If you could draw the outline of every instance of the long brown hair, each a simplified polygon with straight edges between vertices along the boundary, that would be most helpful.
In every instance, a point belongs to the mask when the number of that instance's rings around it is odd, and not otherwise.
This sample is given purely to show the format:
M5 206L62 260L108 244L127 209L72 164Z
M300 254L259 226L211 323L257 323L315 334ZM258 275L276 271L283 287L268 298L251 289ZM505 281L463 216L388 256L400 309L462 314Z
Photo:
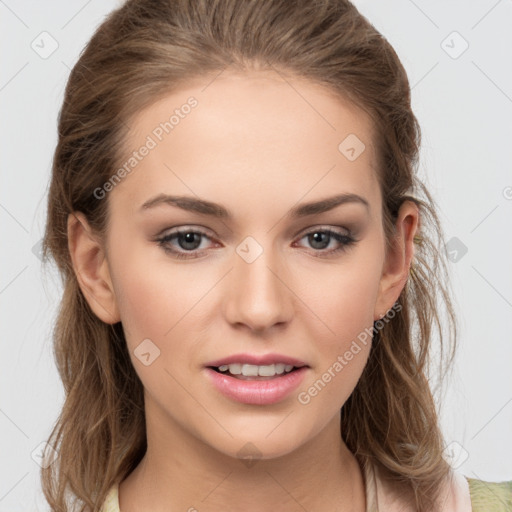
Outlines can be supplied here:
M224 69L247 70L251 67L280 70L324 85L366 111L374 123L379 179L383 200L383 224L388 245L392 241L398 209L405 199L416 202L420 211L419 235L409 278L399 298L401 312L381 329L375 329L369 360L356 387L341 411L341 435L362 466L373 463L409 492L413 506L420 511L435 511L440 490L450 468L443 458L443 439L439 425L433 390L434 377L445 377L454 357L457 328L450 295L443 236L434 201L416 174L421 131L410 105L410 86L404 69L391 45L348 0L128 0L98 27L70 74L58 122L58 142L54 156L43 250L44 261L54 258L63 281L63 295L53 335L56 361L65 390L65 404L48 441L58 452L55 462L41 472L44 495L54 511L98 510L110 487L128 475L140 461L146 450L143 387L130 361L121 324L108 325L95 316L81 292L70 258L67 236L67 218L74 210L83 212L96 233L105 234L109 200L98 200L93 192L111 178L121 161L130 119L143 108L187 83L189 79L213 75ZM441 348L436 373L431 373L433 339ZM444 332L441 311L446 315L448 333Z

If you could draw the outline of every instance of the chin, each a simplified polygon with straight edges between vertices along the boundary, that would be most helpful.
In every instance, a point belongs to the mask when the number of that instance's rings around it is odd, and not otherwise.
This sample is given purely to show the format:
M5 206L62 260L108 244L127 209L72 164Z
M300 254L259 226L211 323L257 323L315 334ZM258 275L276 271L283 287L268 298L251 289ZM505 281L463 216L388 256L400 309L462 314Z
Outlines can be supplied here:
M268 428L267 423L263 426L254 423L250 428L236 430L241 433L232 437L225 435L220 439L207 441L210 446L225 455L242 461L270 460L285 456L300 448L308 440L307 432L291 432L289 426L284 424L279 426L279 422L274 422L272 427ZM230 431L228 426L225 427Z

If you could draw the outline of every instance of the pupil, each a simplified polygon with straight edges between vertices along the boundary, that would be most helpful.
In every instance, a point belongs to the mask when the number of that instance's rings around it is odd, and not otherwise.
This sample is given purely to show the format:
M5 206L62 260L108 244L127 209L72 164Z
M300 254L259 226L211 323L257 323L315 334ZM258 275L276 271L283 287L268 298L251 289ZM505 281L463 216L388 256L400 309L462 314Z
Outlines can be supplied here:
M312 234L309 236L313 239L312 246L316 248L326 248L325 239L322 243L321 238L325 236L327 239L329 235L326 233L317 232ZM314 245L318 243L319 243L320 247Z
M185 245L188 244L192 244L192 247L188 246L184 247L182 246L182 248L187 249L193 249L197 248L198 244L194 243L194 239L197 234L195 233L189 232L184 234L180 234L180 246L183 241Z

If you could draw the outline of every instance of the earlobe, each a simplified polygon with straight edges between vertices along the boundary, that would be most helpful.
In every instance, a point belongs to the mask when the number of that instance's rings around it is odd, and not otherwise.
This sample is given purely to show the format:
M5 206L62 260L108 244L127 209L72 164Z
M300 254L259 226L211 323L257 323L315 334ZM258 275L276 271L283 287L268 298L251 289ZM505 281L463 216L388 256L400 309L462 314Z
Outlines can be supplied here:
M74 212L68 215L67 229L68 237L68 246L73 267L76 276L81 290L95 315L105 323L112 324L120 321L120 317L104 249L98 238L93 233L84 214L80 212Z
M374 314L374 321L382 318L398 299L402 290L406 283L409 276L409 272L415 250L414 245L414 240L419 224L419 211L417 205L410 201L404 201L400 208L396 222L396 233L393 242L386 255L380 282L378 296L375 307Z

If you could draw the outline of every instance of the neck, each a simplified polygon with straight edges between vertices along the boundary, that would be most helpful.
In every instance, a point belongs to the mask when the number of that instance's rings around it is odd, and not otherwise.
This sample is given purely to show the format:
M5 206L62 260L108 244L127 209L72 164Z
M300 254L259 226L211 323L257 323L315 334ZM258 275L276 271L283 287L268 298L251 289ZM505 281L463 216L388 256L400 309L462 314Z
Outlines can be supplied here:
M147 422L148 447L145 456L133 472L120 484L119 493L120 509L124 512L171 510L195 511L242 510L249 512L261 512L271 510L287 512L303 510L312 511L363 512L365 508L364 482L358 462L341 439L339 417L335 417L325 429L292 452L279 457L268 459L255 457L244 460L228 456L185 431L175 423ZM147 418L156 417L150 414Z

